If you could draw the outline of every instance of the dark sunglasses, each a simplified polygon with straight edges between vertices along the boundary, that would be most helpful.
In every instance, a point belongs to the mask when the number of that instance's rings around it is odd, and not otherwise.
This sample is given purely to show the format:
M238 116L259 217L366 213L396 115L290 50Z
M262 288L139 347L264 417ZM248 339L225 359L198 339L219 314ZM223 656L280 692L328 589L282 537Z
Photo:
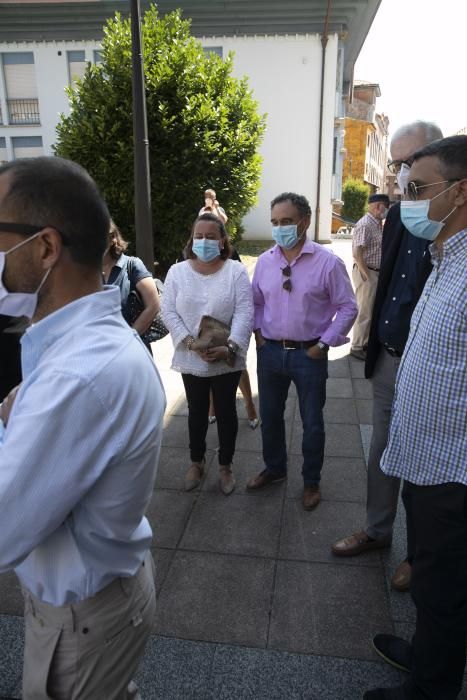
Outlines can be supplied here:
M31 236L38 233L48 227L52 228L60 234L64 245L68 245L68 237L56 227L48 224L39 226L39 225L22 224L7 222L0 222L0 233L14 233L27 236Z
M282 273L287 279L284 281L282 286L284 290L285 290L290 293L292 290L292 283L290 278L291 276L291 269L290 265L287 265L287 266L281 269Z

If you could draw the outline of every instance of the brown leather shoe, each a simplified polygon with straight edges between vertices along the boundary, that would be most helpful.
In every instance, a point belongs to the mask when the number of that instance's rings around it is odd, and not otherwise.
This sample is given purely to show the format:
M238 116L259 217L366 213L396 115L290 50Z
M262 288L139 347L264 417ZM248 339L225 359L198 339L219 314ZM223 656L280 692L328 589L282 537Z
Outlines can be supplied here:
M406 559L400 563L395 572L391 580L391 587L395 590L401 592L405 592L410 589L411 573L411 565Z
M249 490L253 490L262 488L270 484L277 483L281 482L285 480L287 476L286 471L282 474L277 474L269 472L265 469L257 475L249 480L246 487Z
M320 494L320 490L318 486L305 486L303 494L303 505L304 509L308 511L312 510L317 507L320 502L321 498Z
M353 534L334 543L331 548L333 553L338 556L355 556L361 553L372 550L389 547L390 543L385 541L375 540L369 537L365 531L361 530Z

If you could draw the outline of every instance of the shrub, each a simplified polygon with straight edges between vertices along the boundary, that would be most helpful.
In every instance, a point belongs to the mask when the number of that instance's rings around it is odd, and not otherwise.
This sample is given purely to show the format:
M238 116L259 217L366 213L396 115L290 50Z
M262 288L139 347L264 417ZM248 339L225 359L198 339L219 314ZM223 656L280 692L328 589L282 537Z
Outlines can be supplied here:
M190 22L181 18L180 10L159 18L156 7L152 5L143 17L142 32L151 167L154 246L155 257L165 268L179 256L203 201L203 191L213 187L229 218L228 227L232 240L240 237L240 221L255 202L260 180L261 162L258 149L265 127L265 117L260 115L246 80L232 77L233 54L223 60L212 53L206 54L199 42L190 35ZM92 174L105 197L112 215L126 237L134 243L134 223L131 38L130 20L117 15L105 25L102 50L103 60L100 65L89 65L76 90L68 89L71 111L68 117L61 114L55 151L57 155L77 161Z
M365 213L368 201L369 191L369 187L363 181L356 178L348 178L343 185L343 200L344 204L342 210L342 215L344 219L355 222L362 217Z

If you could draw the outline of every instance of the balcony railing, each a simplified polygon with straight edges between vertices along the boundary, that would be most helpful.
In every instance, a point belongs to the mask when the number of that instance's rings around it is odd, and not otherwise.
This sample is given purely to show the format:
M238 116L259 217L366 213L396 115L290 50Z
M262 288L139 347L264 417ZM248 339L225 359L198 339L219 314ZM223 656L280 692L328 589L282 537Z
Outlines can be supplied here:
M36 124L40 124L39 103L38 99L32 98L30 99L7 99L9 125Z

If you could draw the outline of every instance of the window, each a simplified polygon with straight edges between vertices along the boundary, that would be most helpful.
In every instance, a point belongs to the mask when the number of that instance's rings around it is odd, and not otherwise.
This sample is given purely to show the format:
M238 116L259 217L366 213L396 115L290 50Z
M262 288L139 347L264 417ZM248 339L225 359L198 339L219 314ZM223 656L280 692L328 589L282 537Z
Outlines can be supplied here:
M20 158L31 158L43 155L43 146L42 137L38 136L31 136L29 137L12 137L12 142L14 157L15 159Z
M69 76L69 81L73 88L76 86L76 81L82 79L84 75L86 66L85 55L85 50L79 50L77 51L67 51L68 68Z
M2 58L6 92L8 119L9 125L34 124L40 124L39 106L35 74L34 57L33 52L2 53Z
M103 59L103 52L99 50L94 50L93 53L94 64L98 64L102 63Z
M221 58L223 58L223 47L221 46L209 46L207 47L203 47L203 50L206 55L212 54L216 54L217 55Z
M5 137L0 137L0 164L2 164L7 161L6 141Z

